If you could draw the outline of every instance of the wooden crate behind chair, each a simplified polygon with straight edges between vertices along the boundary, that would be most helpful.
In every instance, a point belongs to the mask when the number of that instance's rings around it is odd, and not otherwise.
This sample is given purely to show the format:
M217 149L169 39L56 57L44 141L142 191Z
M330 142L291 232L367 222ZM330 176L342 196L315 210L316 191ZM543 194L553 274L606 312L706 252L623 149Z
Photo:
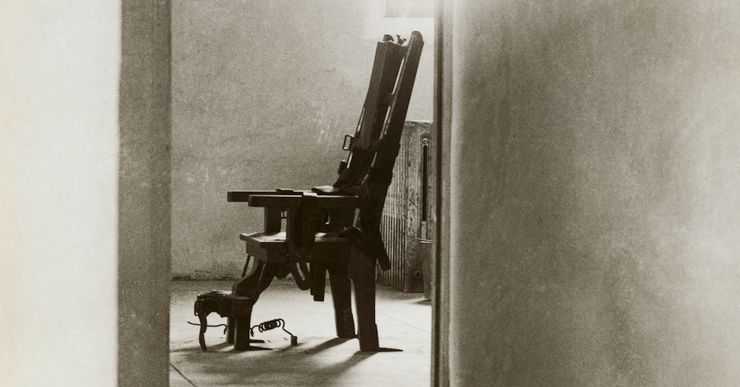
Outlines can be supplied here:
M229 191L227 197L229 202L247 202L251 207L264 207L264 229L259 232L241 234L240 238L245 241L248 256L256 259L254 269L233 285L231 295L214 292L199 295L194 308L201 321L200 343L205 351L205 316L214 311L229 319L227 340L237 350L250 350L250 329L252 308L274 277L283 278L291 274L300 289L309 290L315 301L323 301L327 272L329 276L334 307L337 336L344 338L359 337L361 351L376 351L380 349L375 321L375 278L376 262L386 271L391 265L380 234L381 214L392 175L423 44L421 33L413 31L406 46L401 39L396 43L389 34L378 43L368 90L354 137L346 136L343 148L349 151L347 159L340 162L339 177L333 185L304 190L281 189L272 191ZM354 284L358 326L356 336L351 304L351 284ZM286 227L282 229L282 218L286 218Z
M400 152L394 168L394 176L388 192L382 217L381 232L390 258L391 266L390 270L378 272L378 282L405 292L424 292L424 284L422 255L419 250L419 240L431 240L434 228L433 211L433 191L431 185L433 181L432 126L431 122L407 121L402 135Z

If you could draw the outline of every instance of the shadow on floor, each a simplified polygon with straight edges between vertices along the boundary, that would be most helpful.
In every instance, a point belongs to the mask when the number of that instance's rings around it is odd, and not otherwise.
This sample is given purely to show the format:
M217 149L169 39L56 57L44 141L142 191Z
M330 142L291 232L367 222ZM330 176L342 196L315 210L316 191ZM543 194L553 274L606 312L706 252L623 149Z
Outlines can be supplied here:
M335 385L344 379L342 375L363 361L377 354L371 353L355 352L349 356L326 355L327 351L343 344L356 345L354 340L336 338L320 342L305 343L292 347L288 345L265 351L256 351L238 352L232 351L230 346L224 343L213 346L209 352L202 352L199 347L180 348L172 352L171 362L196 385L214 385ZM195 376L188 365L197 364ZM270 341L269 345L276 345Z
M333 315L331 303L317 303L310 301L305 293L292 286L279 285L268 289L260 299L254 320L260 321L283 316L288 323L288 329L298 336L299 345L291 346L288 336L278 329L257 334L256 338L267 340L260 346L272 349L268 351L235 352L225 341L222 329L209 329L206 335L209 352L202 352L197 342L197 327L190 326L185 321L192 318L192 303L197 293L214 288L227 288L229 283L172 282L170 362L174 370L171 374L171 385L220 386L422 386L429 385L431 307L418 303L420 295L408 295L385 288L378 288L378 323L382 345L401 348L404 352L359 353L359 340L335 338ZM209 315L209 323L221 322L215 317L212 321Z

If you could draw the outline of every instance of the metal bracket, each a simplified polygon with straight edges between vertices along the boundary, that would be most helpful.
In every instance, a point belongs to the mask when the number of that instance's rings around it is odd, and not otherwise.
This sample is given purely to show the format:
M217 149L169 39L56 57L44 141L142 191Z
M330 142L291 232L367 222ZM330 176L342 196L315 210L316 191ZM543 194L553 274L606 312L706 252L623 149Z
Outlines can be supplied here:
M351 149L352 145L354 142L354 137L350 135L345 135L344 138L343 142L342 147L343 150L348 151Z

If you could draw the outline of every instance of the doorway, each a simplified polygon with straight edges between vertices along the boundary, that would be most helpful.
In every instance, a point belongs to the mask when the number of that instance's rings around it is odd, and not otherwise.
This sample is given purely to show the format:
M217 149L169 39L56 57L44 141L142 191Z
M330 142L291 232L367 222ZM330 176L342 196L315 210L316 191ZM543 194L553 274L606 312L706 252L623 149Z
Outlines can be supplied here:
M190 326L194 295L214 289L227 290L244 263L244 248L237 233L261 228L262 212L226 202L224 192L230 189L289 187L302 188L333 182L343 134L351 133L364 97L375 44L387 32L406 34L413 30L421 31L426 41L407 120L425 122L434 121L435 43L434 19L430 15L414 16L403 12L416 12L420 8L384 7L382 2L299 2L275 0L264 2L230 3L178 2L172 3L172 225L172 305L170 323L170 380L173 385L230 384L280 384L281 378L335 384L384 373L389 384L430 384L432 304L416 289L379 285L377 306L381 345L402 348L404 352L358 356L356 342L333 341L331 303L314 303L289 282L270 285L255 307L254 323L283 317L287 329L299 337L299 348L291 348L281 329L263 333L271 352L235 353L225 346L222 328L209 328L207 339L216 353L202 354L197 344L197 327ZM420 199L430 206L423 211L424 239L434 239L434 176L426 176ZM432 131L432 136L420 150L423 159L433 157L436 150ZM427 171L436 164L426 162ZM220 324L213 314L212 323Z

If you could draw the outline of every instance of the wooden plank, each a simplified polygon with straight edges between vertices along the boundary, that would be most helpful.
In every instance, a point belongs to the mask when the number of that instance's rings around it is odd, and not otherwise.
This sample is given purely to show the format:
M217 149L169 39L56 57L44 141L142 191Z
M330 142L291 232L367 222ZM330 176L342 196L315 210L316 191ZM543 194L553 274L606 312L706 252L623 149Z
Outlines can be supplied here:
M250 206L257 207L274 207L281 208L296 207L301 204L303 194L311 193L311 191L294 191L290 193L271 191L229 191L227 197L228 202L248 202ZM355 196L341 195L318 195L318 207L323 209L342 208L355 208L358 204L358 198Z
M364 109L357 146L366 149L379 137L382 129L382 124L389 106L386 102L386 97L392 92L399 69L399 65L402 58L402 47L390 42L379 42L377 46L375 61L368 91L364 105Z
M250 197L254 195L272 195L276 194L287 195L300 195L302 191L295 191L291 192L272 190L238 190L234 191L227 191L227 202L248 202Z
M272 207L265 207L264 210L264 229L265 233L276 233L280 231L282 222L281 217L281 213L280 209Z
M359 198L355 196L329 195L319 195L318 198L318 207L322 209L345 209L356 208L359 203Z
M295 208L300 206L302 198L298 195L276 195L274 194L266 195L261 194L261 195L250 195L248 201L249 206L256 207L265 207L288 208Z

